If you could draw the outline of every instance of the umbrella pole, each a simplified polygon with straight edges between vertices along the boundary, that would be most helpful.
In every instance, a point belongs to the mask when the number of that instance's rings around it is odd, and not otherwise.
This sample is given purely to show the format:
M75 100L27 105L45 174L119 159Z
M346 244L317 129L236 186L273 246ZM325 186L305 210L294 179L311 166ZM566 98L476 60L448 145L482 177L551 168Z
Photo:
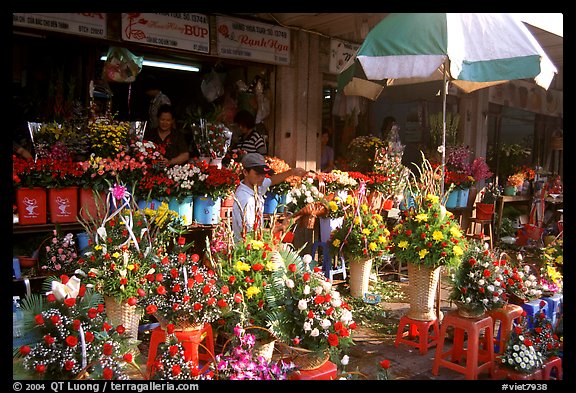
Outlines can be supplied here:
M443 116L442 127L442 172L440 190L440 197L443 197L444 193L444 171L446 152L446 101L447 79L447 74L448 59L446 58L443 65L443 73L442 96L442 112Z

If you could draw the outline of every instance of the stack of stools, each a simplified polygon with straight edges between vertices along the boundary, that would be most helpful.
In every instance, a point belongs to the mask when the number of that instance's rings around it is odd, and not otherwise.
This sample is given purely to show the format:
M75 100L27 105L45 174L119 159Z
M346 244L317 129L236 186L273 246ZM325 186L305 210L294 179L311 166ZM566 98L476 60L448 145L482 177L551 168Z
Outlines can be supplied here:
M494 374L495 358L493 345L482 345L487 342L489 343L493 342L493 329L494 323L492 317L487 314L478 318L468 318L460 316L457 311L451 311L445 315L442 324L439 338L432 370L432 375L438 375L440 367L445 367L463 374L467 380L476 380L481 372L488 370L492 378ZM448 330L450 327L454 328L454 336L453 345L451 349L444 351L444 346ZM458 364L465 356L465 365ZM465 349L465 334L467 344ZM480 337L484 331L484 338Z
M404 315L400 320L394 345L397 347L402 343L419 349L420 354L426 354L429 348L436 346L439 338L439 326L437 318L433 320L429 321L416 320Z
M184 348L184 357L186 361L191 361L200 366L200 360L208 363L214 360L214 338L211 324L205 322L201 328L194 330L185 330L183 331L175 330L174 333L179 342L181 342ZM160 325L152 330L150 341L147 363L147 372L151 377L154 362L156 358L157 349L158 345L166 341L166 332ZM203 371L207 368L207 364L200 370ZM198 350L202 344L203 351Z
M493 333L494 331L494 338L493 343L496 355L500 355L504 353L506 344L509 338L511 332L515 324L519 323L524 311L522 307L514 304L507 304L500 308L488 311L487 314L492 317L494 324Z

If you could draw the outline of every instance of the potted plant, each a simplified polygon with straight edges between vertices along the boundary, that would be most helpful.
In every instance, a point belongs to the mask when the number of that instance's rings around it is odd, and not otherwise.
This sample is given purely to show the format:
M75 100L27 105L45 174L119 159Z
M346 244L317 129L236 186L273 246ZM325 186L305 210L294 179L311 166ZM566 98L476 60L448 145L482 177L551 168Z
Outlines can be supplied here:
M452 287L449 298L457 304L459 315L466 317L477 317L482 315L487 311L501 307L506 303L507 299L505 284L503 281L503 275L504 265L497 255L491 250L486 247L471 246L463 255L459 265L451 275L451 281Z

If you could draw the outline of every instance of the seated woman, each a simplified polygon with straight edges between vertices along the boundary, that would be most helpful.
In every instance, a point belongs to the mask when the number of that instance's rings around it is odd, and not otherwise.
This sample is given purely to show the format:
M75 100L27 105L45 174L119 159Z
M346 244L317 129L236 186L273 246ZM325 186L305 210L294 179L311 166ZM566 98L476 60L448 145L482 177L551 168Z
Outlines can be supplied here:
M184 164L188 162L190 158L189 148L184 135L175 128L175 122L173 108L169 105L161 105L158 110L158 120L159 124L156 129L146 130L143 139L154 143L165 151L164 155L165 161L165 165L168 166L179 164Z

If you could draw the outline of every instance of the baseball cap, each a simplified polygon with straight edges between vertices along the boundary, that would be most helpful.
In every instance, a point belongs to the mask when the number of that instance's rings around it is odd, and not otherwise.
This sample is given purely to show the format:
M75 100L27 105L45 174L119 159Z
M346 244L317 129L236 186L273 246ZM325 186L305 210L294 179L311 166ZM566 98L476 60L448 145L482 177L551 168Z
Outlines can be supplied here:
M266 163L264 158L261 154L257 153L248 153L244 155L241 161L244 169L248 170L252 169L261 174L268 174L270 175L275 173Z

